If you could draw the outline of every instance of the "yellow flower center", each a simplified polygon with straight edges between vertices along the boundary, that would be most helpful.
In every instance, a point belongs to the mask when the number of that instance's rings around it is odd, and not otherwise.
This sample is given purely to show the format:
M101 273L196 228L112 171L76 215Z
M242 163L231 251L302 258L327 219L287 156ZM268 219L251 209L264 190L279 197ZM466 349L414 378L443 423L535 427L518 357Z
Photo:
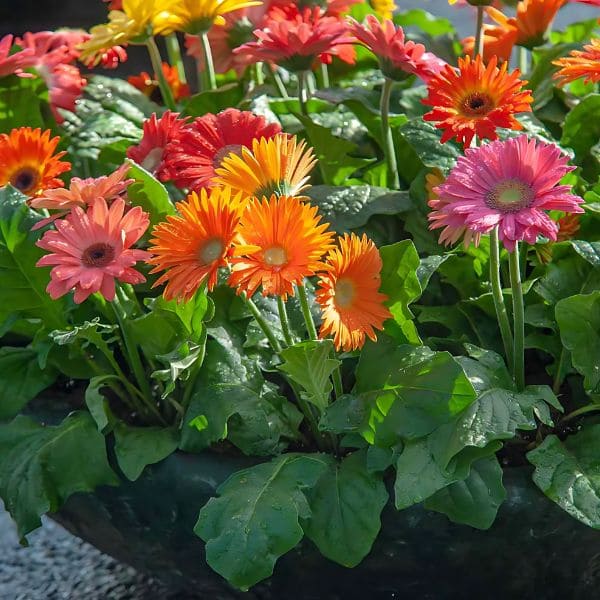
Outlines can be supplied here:
M484 116L486 115L495 108L495 104L492 98L488 94L478 91L476 92L471 92L461 100L460 105L461 112L464 116L473 117Z
M81 259L83 265L90 268L103 268L113 261L115 254L114 248L110 245L106 243L96 243L84 250Z
M355 284L350 278L340 278L335 285L335 302L339 307L344 308L350 307L353 304L356 293Z
M510 179L501 182L487 195L486 204L490 207L504 213L518 212L520 210L529 206L534 198L533 192L529 186L523 182L515 179Z
M274 267L281 267L288 263L288 259L286 251L283 247L279 246L274 246L264 251L264 260L267 265Z
M29 194L35 190L39 182L39 174L37 170L31 167L23 167L13 173L10 179L10 184L24 194Z
M208 241L204 243L199 252L200 260L206 265L210 264L216 260L217 260L223 255L224 247L221 238L215 238Z

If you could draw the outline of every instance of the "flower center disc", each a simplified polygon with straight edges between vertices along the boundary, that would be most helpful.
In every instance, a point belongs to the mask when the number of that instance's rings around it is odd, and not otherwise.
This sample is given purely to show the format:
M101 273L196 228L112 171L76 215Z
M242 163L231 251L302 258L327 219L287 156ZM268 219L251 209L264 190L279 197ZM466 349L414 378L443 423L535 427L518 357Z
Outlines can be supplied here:
M486 115L495 108L494 102L490 96L482 92L473 92L466 96L461 102L461 110L464 115L473 117Z
M335 303L342 308L346 308L352 305L356 292L354 283L350 279L342 278L337 281L335 288Z
M222 164L223 160L231 153L241 156L241 153L243 146L239 144L229 144L218 150L215 154L213 161L213 166L218 169Z
M281 267L287 264L288 259L285 249L279 246L275 246L268 249L264 252L264 260L267 265L274 267Z
M507 180L497 185L487 196L486 203L490 207L505 213L517 212L522 209L528 207L531 203L533 199L533 193L530 187L526 184L517 180Z
M114 249L111 245L104 243L97 243L90 246L83 252L81 260L86 267L93 268L101 268L107 266L114 259L115 255Z
M216 238L206 242L202 247L199 254L201 261L206 265L210 264L220 258L223 254L224 247L222 242L220 238Z
M36 187L39 181L39 175L37 171L30 167L24 167L13 174L10 180L11 185L23 193L28 194L32 192Z

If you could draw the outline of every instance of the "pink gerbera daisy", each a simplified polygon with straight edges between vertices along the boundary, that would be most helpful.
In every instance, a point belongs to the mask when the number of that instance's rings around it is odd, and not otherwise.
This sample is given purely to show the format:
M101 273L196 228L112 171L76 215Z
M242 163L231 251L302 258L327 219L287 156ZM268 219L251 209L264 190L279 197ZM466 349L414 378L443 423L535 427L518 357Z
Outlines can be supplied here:
M145 281L144 276L132 268L137 261L147 260L152 255L148 252L131 248L145 232L149 224L149 216L138 206L125 213L125 201L118 197L109 208L104 198L98 198L86 212L77 206L65 218L55 222L56 230L47 231L37 245L51 253L44 256L38 261L37 266L52 266L51 280L46 289L52 298L56 299L74 290L74 300L78 305L94 293L100 292L108 302L115 298L115 279L126 283L137 284Z
M127 156L148 171L156 175L160 180L165 181L170 179L165 171L165 149L169 143L178 140L187 123L186 119L179 118L179 114L167 111L160 117L154 114L144 122L142 139L138 145L130 147L127 152Z
M348 31L348 25L337 17L323 16L320 7L316 7L311 10L281 12L281 14L271 13L263 28L254 32L258 41L247 43L236 49L234 53L246 56L254 62L266 62L275 63L289 71L298 72L311 70L317 62L330 63L334 55L353 65L355 59L354 49L352 45L355 41Z
M367 15L366 24L362 25L353 19L349 20L351 33L357 38L359 42L373 52L378 58L382 72L387 77L394 80L402 80L413 73L425 81L434 75L440 72L446 63L432 53L425 51L425 47L421 44L405 40L404 30L388 19L381 22L373 15Z
M562 211L568 213L582 213L582 199L570 193L572 187L558 184L563 176L575 168L567 165L568 157L556 146L522 136L504 141L496 141L477 148L467 149L444 183L433 189L439 198L439 204L429 217L432 229L444 227L443 238L451 240L452 230L465 229L475 233L487 233L498 226L499 237L508 251L514 251L516 242L521 240L533 245L540 235L554 242L557 238L558 226L545 211Z
M165 156L165 171L179 188L188 188L195 191L211 186L211 180L215 175L215 169L221 166L223 159L233 152L240 154L242 147L251 149L253 141L260 138L269 139L282 131L278 123L267 123L264 117L255 115L251 112L229 108L216 115L209 113L198 118L182 131L176 143L169 144Z
M11 50L13 43L13 35L7 35L0 39L0 77L3 77L14 74L25 77L29 75L22 70L32 66L35 62L35 56L32 50L28 48L22 50L11 54Z

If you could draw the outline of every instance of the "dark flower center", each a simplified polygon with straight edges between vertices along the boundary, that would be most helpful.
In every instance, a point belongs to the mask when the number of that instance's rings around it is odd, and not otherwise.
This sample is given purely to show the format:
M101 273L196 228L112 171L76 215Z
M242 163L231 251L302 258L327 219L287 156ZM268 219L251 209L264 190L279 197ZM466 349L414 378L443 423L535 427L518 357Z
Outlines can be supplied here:
M487 114L496 107L495 106L492 98L487 94L480 92L475 92L466 96L461 103L461 108L464 115L476 117L477 116L483 116Z
M25 194L27 194L33 191L39 182L39 175L37 171L29 167L24 167L13 174L10 180L11 185Z
M97 243L90 246L83 252L81 260L86 267L93 268L101 268L106 266L113 261L115 255L115 251L113 247L106 243Z
M530 186L523 182L515 179L511 179L500 182L487 196L486 203L489 207L504 213L514 213L528 207L534 199L534 194Z

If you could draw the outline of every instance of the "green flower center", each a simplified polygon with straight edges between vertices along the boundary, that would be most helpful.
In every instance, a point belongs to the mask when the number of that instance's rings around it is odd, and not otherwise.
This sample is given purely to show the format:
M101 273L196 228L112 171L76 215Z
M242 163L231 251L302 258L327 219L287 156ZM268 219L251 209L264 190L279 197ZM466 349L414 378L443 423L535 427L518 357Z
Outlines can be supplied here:
M288 261L287 252L283 247L279 246L274 246L264 251L264 260L267 265L274 267L279 268L285 265Z
M353 281L347 278L341 278L336 282L335 289L335 301L336 305L342 308L346 308L352 305L356 294L355 285Z
M200 250L199 255L200 259L204 265L208 265L219 259L223 254L224 247L221 239L217 238L206 241Z
M517 212L529 206L532 202L534 198L534 194L529 185L514 179L510 179L499 183L488 195L486 199L486 203L489 207L504 213L510 213Z

